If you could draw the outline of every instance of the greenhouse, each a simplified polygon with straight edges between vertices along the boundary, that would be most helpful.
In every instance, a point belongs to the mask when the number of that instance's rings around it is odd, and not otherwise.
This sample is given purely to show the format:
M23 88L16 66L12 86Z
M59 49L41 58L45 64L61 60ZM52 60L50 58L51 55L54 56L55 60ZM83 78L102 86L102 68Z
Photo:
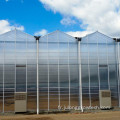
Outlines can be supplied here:
M111 90L111 101L112 107L120 107L120 72L119 74L120 64L119 58L120 56L119 39L114 39L101 33L97 31L82 38L75 37L75 38L65 33L60 31L56 31L47 35L39 37L35 37L15 29L9 32L0 35L0 112L15 112L15 93L26 93L27 111L35 111L37 112L45 110L47 111L58 110L58 106L80 106L82 110L83 106L100 106L99 95L99 90Z

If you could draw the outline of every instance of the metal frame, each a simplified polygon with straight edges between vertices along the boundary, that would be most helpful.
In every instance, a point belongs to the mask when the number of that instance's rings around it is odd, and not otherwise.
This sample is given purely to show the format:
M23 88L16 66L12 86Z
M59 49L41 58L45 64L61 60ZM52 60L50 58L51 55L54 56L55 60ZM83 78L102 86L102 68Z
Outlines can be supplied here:
M58 94L59 106L60 108L60 80L59 75L60 77L59 73L60 75L59 66L59 56L58 59ZM57 36L58 44L58 55L59 53L59 34L58 33L60 32L57 32ZM60 110L60 109L59 108L59 110Z
M26 59L26 94L27 92L27 69L28 71L27 66L27 56ZM26 35L26 53L28 53L27 48L27 39L28 41L27 37L27 33Z
M106 39L106 48L107 52L106 50L107 56L107 62L108 68L107 66L108 70L108 88L110 91L110 86L109 73L109 67L108 54L108 43Z
M87 37L87 42L88 54L88 69L89 81L89 101L90 107L92 105L91 100L91 85L90 72L90 68L89 55L89 50L88 39L88 35Z
M4 98L4 80L5 76L4 71L5 66L4 68L5 62L5 41L4 39L4 44L3 55L4 57L3 62L3 114L5 112L4 107L5 102L4 101L5 101Z
M69 49L70 49L69 45L69 41L68 40L68 73L69 85L69 107L71 105L70 102L71 104L70 98L71 100L70 96L71 98L70 93L71 92L70 89L71 85L70 84L70 65L69 58L69 54L70 50ZM70 107L69 108L70 110Z
M119 50L120 50L119 44L120 44L119 42L117 42L118 46L117 53L118 51L118 96L119 106L120 108L120 54Z
M82 94L82 82L81 65L81 42L80 44L81 39L77 39L78 41L78 59L79 77L79 104L81 108L82 113L83 111ZM61 89L60 82L60 50L59 52L60 47L60 43L59 32L57 32L57 40L56 44L58 45L58 58L56 58L58 61L58 66L57 70L58 74L58 93L59 107L61 103L61 94L60 87ZM37 56L36 62L37 62L37 96L37 114L39 114L39 40L38 38L40 37L36 37L37 49L36 53L35 53ZM119 42L117 42L116 45L116 54L117 63L118 87L118 94L119 108L120 106L120 59ZM49 50L49 43L48 39L49 39L47 34L47 43L46 41L47 47L47 61L48 79L48 98L48 112L50 109L50 73ZM68 60L67 66L68 72L69 92L69 107L71 104L71 79L70 62L70 41L67 41L68 49L68 57L65 59ZM5 58L5 48L6 42L4 39L3 57L3 77L3 102L3 114L5 111L5 89ZM99 48L99 43L98 39L96 39L97 51L97 56L96 61L98 62L97 66L98 74L98 78L99 90L101 89L100 76L100 69ZM90 55L89 50L88 52L88 66L89 84L89 98L90 106L92 105L91 100L91 81L90 74L91 76L90 65ZM108 72L108 87L110 91L110 80L109 71L110 73L109 66L109 53L108 49L109 45L108 41L106 41L106 46L107 62L108 68L107 66ZM28 78L27 74L28 66L27 68L28 62L27 64L28 60L26 57L26 91L27 93ZM14 41L15 49L15 57L17 53L16 49L17 39L17 32L15 28L15 37L14 35L15 43ZM14 78L15 76L15 81L14 88L15 86L14 92L16 92L17 91L16 86L16 65L17 61L15 58L15 73ZM28 53L28 37L26 33L26 53ZM88 50L91 48L89 48L88 35L87 38L87 42Z
M81 61L80 48L80 40L78 40L78 58L79 72L79 104L81 108L82 113L83 111L82 98L82 82L81 77L82 79L81 74Z
M99 92L100 90L100 73L99 64L100 66L99 61L99 50L98 39L97 42L97 53L98 65L98 78L99 88ZM100 106L100 102L99 100L99 104Z
M14 93L16 93L16 58L15 60L15 86ZM17 33L16 32L17 32L15 28L15 57L16 57L16 45Z
M40 36L33 36L36 38L37 44L37 53L36 51L37 55L37 114L39 114L39 42Z
M47 47L48 53L47 51L48 55L47 57L48 63L47 61L48 65L48 112L49 110L49 101L50 103L49 96L50 98L49 91L49 53L48 40L48 34L47 37Z

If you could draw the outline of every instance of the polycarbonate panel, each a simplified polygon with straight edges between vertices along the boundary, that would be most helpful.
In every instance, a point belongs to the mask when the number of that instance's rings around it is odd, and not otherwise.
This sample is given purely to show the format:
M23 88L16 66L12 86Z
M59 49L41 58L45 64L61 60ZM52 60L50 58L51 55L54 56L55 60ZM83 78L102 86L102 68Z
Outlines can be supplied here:
M67 53L69 52L59 52L59 57L60 61L62 59L68 59L69 54Z
M3 58L8 59L14 59L12 60L16 59L15 53L13 52L6 52Z
M1 57L3 56L4 48L4 41L1 41L1 36L0 39L0 59L3 59Z
M36 90L33 94L33 92L28 92L27 95L28 93L27 100L27 110L30 111L36 111L37 107L37 99ZM32 89L31 91L33 91Z
M110 84L111 88L113 86L117 86L118 82L117 80L117 76L116 71L117 73L116 69L116 65L109 65L109 74ZM117 91L117 88L116 89Z
M29 82L28 83L28 97L33 97L34 95L33 101L35 101L36 91L36 51L36 42L34 37L32 36L17 30L14 30L1 35L0 36L0 52L1 50L0 56L1 60L0 61L0 112L2 109L3 104L2 106L3 86L3 71L4 73L4 80L5 102L4 109L5 107L5 112L8 111L14 111L14 93L17 90L18 91L23 92L21 91L26 91L26 77ZM28 62L28 69L26 69L27 66L26 65ZM4 64L4 72L3 69L3 62ZM26 70L28 70L27 74L26 75ZM32 67L30 66L29 68L29 65L32 65ZM36 105L34 108L36 109ZM15 81L16 83L16 85L15 86ZM16 86L16 89L15 91L15 87ZM20 68L21 65L22 68ZM25 68L23 68L24 67L25 65ZM34 71L29 71L32 70ZM28 106L30 105L29 103ZM32 105L31 108L32 110ZM35 68L34 66L35 64ZM2 84L1 82L2 80Z
M89 98L88 100L90 103L89 99L91 99L91 105L94 106L96 105L99 106L98 96L99 92L99 85L101 90L102 89L104 90L111 88L112 83L111 82L114 77L114 81L115 80L113 84L116 83L117 79L117 71L115 72L116 67L114 68L109 67L109 66L114 65L116 65L116 45L112 38L109 37L99 32L95 32L95 33L90 34L82 38L81 45L81 61L82 67L81 65L82 77L82 86L83 94L85 94L89 93L90 95L84 97L85 99ZM111 91L114 95L115 94L115 90L111 89ZM112 73L111 69L113 69L114 72ZM95 93L97 97L97 98L94 97ZM85 74L88 74L86 78L85 75ZM110 82L110 87L109 84L109 80ZM85 104L84 100L83 103L84 104ZM91 98L88 97L92 96L91 97ZM112 76L113 73L113 78ZM117 87L116 88L117 90Z
M16 41L16 42L20 41L21 42L26 42L27 38L27 34L18 30L15 30L16 34L15 33L16 37L15 35Z
M0 35L0 41L3 42L1 41L5 42L4 41L10 42L14 42L15 40L16 34L16 30L11 30L13 31L10 31Z
M107 91L108 87L108 68L100 68L100 88L101 90L105 90L106 89Z
M46 42L44 43L41 42L41 40L40 38L39 45L39 51L41 55L41 51L43 54L43 52L48 52L48 46ZM46 54L48 53L44 53Z
M90 68L90 90L91 94L95 93L99 93L99 85L98 72L98 66L91 65ZM93 67L92 68L92 66L93 66Z
M24 65L25 66L20 66L16 65L16 91L19 92L25 92L26 90L26 66Z
M113 39L97 31L93 33L86 36L82 38L82 42L84 43L88 43L86 42L91 43L98 43L96 42L101 43L108 43L106 42L111 43L113 42Z
M111 102L112 106L118 107L119 105L119 101L118 97L114 97L114 95L111 99L112 104Z
M52 53L58 52L58 44L54 43L48 43L48 52L54 52Z
M50 88L49 91L51 92L49 92L50 106L49 105L50 109L58 109L58 103L59 105L58 101L59 103L58 96L58 88L57 87L55 88Z
M99 55L106 54L107 55L108 48L107 47L107 43L99 43L98 46L98 51Z
M37 50L37 48L36 43L37 45L36 40L31 41L33 42L29 42L28 40L27 45L27 52L36 52Z
M39 93L39 97L40 95L39 100L39 109L42 110L48 110L48 86L46 87L42 87L38 90L40 90Z
M79 85L78 82L79 84L78 73L78 65L70 65L70 105L73 106L79 106Z
M39 59L47 59L48 57L48 53L46 52L40 52L39 50ZM53 57L57 58L57 54L59 53L52 53L52 55L50 54L51 57Z
M26 65L26 59L16 59L16 64L19 65Z
M87 106L85 107L90 106L89 94L83 94L82 96L83 106Z
M27 64L27 107L28 111L36 111L37 105L37 91L36 93L37 89L37 82L36 84L37 80L37 70L36 72L37 68L36 65L32 64Z
M36 89L36 83L37 79L36 74L37 76L36 71L32 70L34 71L28 69L27 74L27 82L28 88Z
M9 89L11 88L7 89L9 88L5 89L4 90L4 97L5 95L4 102L4 111L7 112L12 112L10 111L14 112L14 89Z
M3 112L3 93L0 89L0 113Z
M79 90L77 89L78 90L74 89L69 90L71 91L70 96L70 105L73 106L79 106L79 93L78 95ZM76 92L77 93L72 93L72 92Z
M40 107L39 105L40 110L58 109L59 102L61 106L68 106L70 101L71 106L77 106L79 102L79 96L78 59L78 43L76 39L65 33L58 31L49 34L41 37L39 41L39 99ZM1 50L0 57L0 104L2 107L3 78L3 63L5 63L4 67L5 81L5 111L14 111L14 92L19 90L20 92L28 90L27 91L27 103L28 111L36 111L37 94L37 59L37 43L34 37L32 36L17 30L13 30L0 36L0 52ZM98 94L99 90L99 85L104 89L110 88L112 96L112 106L118 106L118 89L118 85L117 70L116 49L116 45L113 40L109 37L98 32L94 33L82 38L80 49L82 81L83 106L89 106L91 101L91 106L99 106ZM104 66L107 66L106 70L103 69ZM16 81L16 87L16 91L15 89L15 79ZM110 86L108 86L108 81L110 82ZM27 89L26 88L26 81L27 83ZM0 112L3 108L1 107ZM107 82L107 88L105 83L106 84Z
M0 112L4 111L3 110L3 65L0 65Z
M76 39L73 37L67 34L60 31L58 31L59 42L74 42L72 43L76 42Z
M76 54L78 50L77 46L78 46L77 42L73 42L75 43L69 43L69 52L76 52Z
M94 106L99 106L99 94L92 94L91 92L91 105Z
M34 62L37 56L35 52L27 52L24 56L23 58L25 59L27 56L27 59L34 59Z
M15 52L15 42L7 41L5 41L4 48L4 49L6 53L9 52Z
M26 53L20 52L16 52L15 57L15 58L19 60L20 59L26 59Z
M26 52L26 41L24 42L16 42L16 52Z
M63 106L68 106L69 104L69 88L65 87L61 87L60 90L60 105Z
M59 46L59 52L69 52L68 45L68 43L60 43Z
M47 37L47 41L50 43L54 42L58 42L58 31L57 31L50 33Z

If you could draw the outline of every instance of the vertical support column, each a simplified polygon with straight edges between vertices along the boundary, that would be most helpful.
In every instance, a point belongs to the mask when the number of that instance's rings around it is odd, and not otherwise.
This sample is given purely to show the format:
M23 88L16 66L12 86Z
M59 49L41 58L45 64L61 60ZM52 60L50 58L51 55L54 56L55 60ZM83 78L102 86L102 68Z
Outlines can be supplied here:
M27 57L26 59L26 94L27 92ZM26 54L28 53L27 50L27 33L26 36ZM27 56L28 55L26 55L26 56Z
M40 36L33 36L36 38L37 44L37 114L39 114L39 42Z
M109 63L108 59L109 61L108 56L108 45L106 40L106 44L107 54L107 60L108 72L108 88L110 91L110 86L109 73Z
M3 56L4 56L3 63L3 114L4 112L4 105L5 101L4 103L4 96L5 98L4 93L4 80L5 76L4 71L5 66L4 68L5 62L5 41L4 39L4 43Z
M16 58L15 61L15 90L14 90L16 93ZM15 59L16 57L16 28L15 30Z
M70 91L71 93L70 88L71 87L70 80L70 68L69 55L69 50L70 52L69 48L70 50L69 44L69 40L68 43L68 73L69 85L69 110L70 108L71 103L70 105L70 98L71 100L70 95Z
M82 86L81 73L81 60L80 47L80 43L81 39L78 38L78 58L79 72L79 104L81 108L82 113L83 112L82 99Z
M38 61L39 55L39 41L37 39L37 114L39 114L39 65Z
M59 51L59 32L57 32L57 36L58 44L58 100L59 100L58 105L60 108L60 79L59 66L59 54L60 56ZM60 110L60 109L59 108L59 110Z
M47 57L48 61L48 112L49 110L49 99L50 101L49 96L50 98L49 91L49 55L48 42L48 34L47 37L47 43L48 55Z
M97 52L98 64L98 78L99 88L99 92L100 90L100 76L99 63L100 63L99 58L99 48L98 39L97 42ZM99 104L100 106L100 102L99 100Z
M119 42L117 42L118 46L118 50L117 48L118 52L117 50L118 56L118 96L119 106L120 108L120 57L119 53L120 55L119 50L120 50L119 47Z
M91 88L90 90L91 86L90 88L91 84L90 73L90 64L89 57L90 59L89 54L89 46L86 47L88 48L88 69L89 81L89 102L91 107ZM88 45L88 35L87 37L87 45Z

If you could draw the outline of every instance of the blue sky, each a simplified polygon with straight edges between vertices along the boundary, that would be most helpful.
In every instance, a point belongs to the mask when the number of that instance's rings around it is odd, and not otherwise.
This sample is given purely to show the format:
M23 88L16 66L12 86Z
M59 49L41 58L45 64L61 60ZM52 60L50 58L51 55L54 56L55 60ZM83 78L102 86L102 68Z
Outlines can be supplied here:
M52 32L56 30L60 30L65 32L68 31L72 31L81 30L81 27L80 29L79 24L67 25L62 25L60 22L62 18L62 15L59 13L55 13L49 10L46 10L43 5L42 3L37 0L8 0L7 2L4 0L0 0L1 1L0 4L0 20L8 20L11 25L15 25L16 24L24 26L24 31L28 33L33 35L36 31L41 31L39 30L45 29L49 32Z
M18 29L28 33L32 35L36 34L37 35L43 35L52 32L56 30L60 30L69 34L73 36L84 36L89 33L97 31L97 30L106 34L107 35L114 37L120 37L120 0L0 0L0 34L1 34L10 30L14 29L15 27Z

